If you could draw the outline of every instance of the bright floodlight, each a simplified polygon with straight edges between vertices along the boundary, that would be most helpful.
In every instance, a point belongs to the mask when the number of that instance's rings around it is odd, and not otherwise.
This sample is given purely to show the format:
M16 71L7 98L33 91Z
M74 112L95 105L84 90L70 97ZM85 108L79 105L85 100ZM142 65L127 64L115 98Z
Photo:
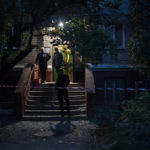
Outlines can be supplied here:
M63 28L64 25L63 22L61 22L57 25L62 28Z

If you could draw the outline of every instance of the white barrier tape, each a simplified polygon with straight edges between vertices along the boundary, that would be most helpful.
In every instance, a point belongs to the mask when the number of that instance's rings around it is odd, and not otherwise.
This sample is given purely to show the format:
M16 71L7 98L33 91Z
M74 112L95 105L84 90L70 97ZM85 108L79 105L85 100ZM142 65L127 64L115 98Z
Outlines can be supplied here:
M135 91L137 89L133 88L127 88L127 90L131 91Z
M125 91L150 91L150 88L95 88L93 89L103 91L107 90L112 91L112 90ZM41 85L37 86L29 86L32 88L39 88L54 89L74 89L87 90L91 90L94 88L90 88L78 87L58 87L52 86L54 87L48 86L44 86ZM21 88L26 86L9 85L0 85L0 88L16 88L18 87Z

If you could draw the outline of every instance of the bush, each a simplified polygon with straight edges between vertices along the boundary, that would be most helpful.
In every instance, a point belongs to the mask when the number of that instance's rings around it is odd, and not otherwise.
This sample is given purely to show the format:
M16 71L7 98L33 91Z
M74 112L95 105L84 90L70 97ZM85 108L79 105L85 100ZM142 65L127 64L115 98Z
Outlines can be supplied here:
M149 109L150 99L150 95L147 93L141 93L137 95L134 100L131 100L122 104L123 110L120 117L120 127L124 127L123 128L130 136L135 138L136 140L140 139L145 141L146 140L150 141L150 113Z
M113 115L109 118L112 121L106 121L109 123L111 122L111 126L109 125L110 124L104 126L106 127L100 125L95 132L96 136L97 134L97 139L95 144L97 149L98 150L145 150L149 150L150 148L150 113L149 109L150 103L150 96L148 93L144 92L142 93L138 93L133 100L124 101L121 106L122 106L122 111L119 116L114 118Z

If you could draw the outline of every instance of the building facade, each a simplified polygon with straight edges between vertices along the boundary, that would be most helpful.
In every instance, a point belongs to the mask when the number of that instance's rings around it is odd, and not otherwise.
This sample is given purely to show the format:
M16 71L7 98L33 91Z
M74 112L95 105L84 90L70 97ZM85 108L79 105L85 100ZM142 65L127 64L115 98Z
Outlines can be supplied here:
M135 83L138 78L138 71L137 66L131 64L129 55L128 54L128 42L130 37L131 31L131 25L129 20L130 16L130 5L129 1L125 0L122 0L122 3L120 7L120 11L117 19L115 19L116 21L112 25L110 29L111 30L110 35L115 42L116 42L118 50L118 54L116 58L114 60L109 53L105 54L102 61L98 64L92 66L92 70L94 82L96 90L96 91L92 93L89 92L87 98L87 107L89 115L96 114L97 111L101 110L101 106L103 105L112 107L117 108L115 107L120 107L121 101L131 99L134 95L134 91L127 91L126 88L133 88L135 87ZM120 90L116 89L120 87Z

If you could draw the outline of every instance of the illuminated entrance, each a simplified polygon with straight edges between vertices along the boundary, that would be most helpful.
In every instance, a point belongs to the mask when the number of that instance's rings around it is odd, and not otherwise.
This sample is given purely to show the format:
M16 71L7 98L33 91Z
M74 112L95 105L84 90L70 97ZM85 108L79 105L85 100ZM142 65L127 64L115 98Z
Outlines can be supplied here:
M69 49L68 49L67 45L59 45L57 46L53 46L53 48L52 59L53 59L55 51L54 49L57 47L59 50L59 52L61 52L63 56L63 63L62 67L64 71L64 74L67 74L69 77L71 82L72 80L73 82L73 58L71 54L71 50ZM53 67L53 81L56 81L57 77L57 75L55 67Z

